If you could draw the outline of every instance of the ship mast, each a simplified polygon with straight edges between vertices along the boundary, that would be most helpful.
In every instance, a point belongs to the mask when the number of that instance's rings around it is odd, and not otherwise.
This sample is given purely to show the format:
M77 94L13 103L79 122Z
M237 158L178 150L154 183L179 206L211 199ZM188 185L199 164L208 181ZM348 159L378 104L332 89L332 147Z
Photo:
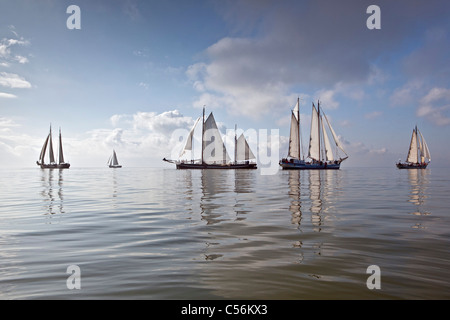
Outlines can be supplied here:
M237 163L237 132L236 134L237 129L237 125L235 123L235 150L234 154L235 164Z
M318 141L319 149L318 147L319 153L319 161L323 160L322 159L321 150L321 142L320 144L321 138L321 133L320 135L321 129L320 131L321 126L320 119L321 119L320 112L320 103L318 100L318 120L317 118L318 124Z
M205 115L205 105L203 108L203 112L202 129L202 143L201 160L202 165L204 161L204 133L205 129L204 131Z
M301 160L301 142L300 125L300 114L299 109L300 107L299 102L299 98L298 96L297 107L298 105L297 111L298 127L299 128L298 131L299 136L298 139L298 147L299 151L298 159Z

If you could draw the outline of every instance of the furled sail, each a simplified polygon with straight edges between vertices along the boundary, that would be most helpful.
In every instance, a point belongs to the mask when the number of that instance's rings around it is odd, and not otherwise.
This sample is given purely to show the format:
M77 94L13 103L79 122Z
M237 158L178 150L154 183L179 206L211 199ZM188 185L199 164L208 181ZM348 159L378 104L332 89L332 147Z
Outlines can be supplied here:
M237 141L237 147L236 145L237 150L236 153L236 161L247 161L251 159L255 159L256 158L250 148L243 134L241 134Z
M408 153L407 162L414 163L418 163L418 148L417 137L417 133L416 129L414 129L412 134L409 151Z
M230 162L230 158L227 152L213 115L211 112L204 124L204 130L203 139L204 143L203 156L203 161L206 163L215 163L224 164Z
M191 130L187 138L186 143L184 148L180 154L180 158L186 151L190 150L189 151L193 150L192 149L193 143L193 137L195 129L198 123L201 118L199 117L194 124L194 125Z
M319 124L319 120L318 113L313 103L312 112L311 123L310 140L308 157L315 160L320 160L320 145Z

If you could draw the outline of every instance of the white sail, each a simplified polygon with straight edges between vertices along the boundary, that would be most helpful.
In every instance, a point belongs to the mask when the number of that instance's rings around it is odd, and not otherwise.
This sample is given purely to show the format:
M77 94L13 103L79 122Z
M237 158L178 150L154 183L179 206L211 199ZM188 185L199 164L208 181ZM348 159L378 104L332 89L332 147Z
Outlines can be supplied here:
M241 134L237 141L236 149L236 161L247 161L251 159L255 159L256 158L250 148L243 134Z
M49 158L50 164L51 164L55 163L53 147L52 140L51 128L50 130L50 134L49 145Z
M194 131L197 125L201 118L199 117L194 124L187 138L186 143L184 148L180 154L180 157L185 154L186 151L191 151L193 146L193 139Z
M431 156L429 151L428 146L423 136L419 130L418 130L422 141L423 149L423 155L425 159L428 159L428 161L431 161Z
M292 158L299 159L300 159L299 138L299 122L296 116L296 112L292 112L291 119L290 135L289 146L289 152L288 156Z
M59 164L65 163L64 162L63 150L62 143L61 131L60 129L59 136Z
M39 161L39 163L43 164L44 162L45 155L48 143L50 137L50 133L47 137L41 150Z
M418 150L417 137L417 133L416 129L414 129L412 134L410 146L407 159L407 162L414 163L418 163Z
M298 98L296 105L293 110L293 113L297 121L299 121L299 100Z
M343 147L340 141L327 118L325 114L324 115L324 116L327 122L328 127L329 127L336 145L346 156L348 156Z
M204 124L204 130L203 139L204 143L203 156L203 161L209 164L215 163L220 164L224 164L230 162L230 158L227 152L221 136L220 132L217 127L214 117L211 112Z
M311 124L310 139L309 150L308 157L315 160L320 160L320 145L319 124L319 120L318 113L313 103L312 112Z
M115 150L113 150L113 154L111 162L112 165L118 165L118 161L117 156L115 152Z
M115 150L113 150L113 152L109 159L108 158L108 162L107 164L111 167L117 167L121 166L119 164Z
M322 129L325 145L326 160L329 161L333 161L334 159L334 158L331 145L327 134L325 128L323 121L321 121L322 125Z

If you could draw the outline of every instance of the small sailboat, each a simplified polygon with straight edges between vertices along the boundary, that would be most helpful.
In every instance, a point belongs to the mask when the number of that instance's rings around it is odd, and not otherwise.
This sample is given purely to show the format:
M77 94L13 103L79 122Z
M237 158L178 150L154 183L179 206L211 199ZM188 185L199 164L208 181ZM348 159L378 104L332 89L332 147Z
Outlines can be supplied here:
M413 130L409 149L406 162L399 161L396 165L400 169L425 169L428 165L431 160L431 156L429 151L428 146L422 134L418 129L416 125Z
M242 133L238 139L235 134L235 159L233 163L230 158L226 149L212 112L205 121L205 109L203 109L202 132L202 138L201 159L195 160L171 160L164 158L163 161L176 164L176 169L257 169L257 164L251 160L256 159L247 142ZM180 155L180 158L186 151L190 151L193 158L193 138L195 128L202 118L200 116L196 121L188 136L185 146Z
M320 108L320 103L318 102L317 108L312 103L312 114L311 121L310 140L307 161L302 154L302 147L300 123L299 98L295 107L291 114L291 123L288 156L280 160L279 165L285 170L299 170L322 169L339 169L341 164L348 156L326 116ZM324 118L333 138L336 147L334 153L323 120ZM344 156L342 158L338 153L343 152Z
M123 168L121 167L123 166L119 165L117 157L115 150L113 150L113 154L112 155L109 159L108 162L109 168Z
M50 125L50 131L47 137L41 150L40 156L38 161L36 161L37 165L44 169L51 169L55 168L58 169L62 169L69 168L70 164L65 162L64 159L62 143L61 128L59 131L59 147L58 162L55 161L52 139L52 131ZM49 163L45 163L45 155L48 147L49 153Z

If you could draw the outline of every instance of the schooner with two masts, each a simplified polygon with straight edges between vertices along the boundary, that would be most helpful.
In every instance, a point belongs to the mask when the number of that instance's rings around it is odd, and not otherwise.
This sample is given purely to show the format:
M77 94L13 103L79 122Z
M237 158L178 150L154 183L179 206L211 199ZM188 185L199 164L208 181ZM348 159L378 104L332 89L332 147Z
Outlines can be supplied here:
M70 167L70 164L64 161L63 149L62 145L61 128L59 131L59 147L58 162L55 161L52 139L52 131L50 125L50 131L47 137L41 150L40 156L38 161L35 161L37 165L44 169L54 169L52 168L61 169L65 169ZM48 147L49 151L49 163L45 163L45 155Z
M396 163L397 168L402 169L425 169L431 161L431 156L429 151L428 146L422 134L418 129L416 125L413 130L409 149L406 162L400 162Z
M299 98L293 111L291 111L291 120L288 156L280 160L279 165L285 170L331 169L339 169L341 162L348 158L348 156L331 125L328 119L321 109L319 101L316 108L313 102L312 107L312 112L309 147L307 161L302 153L302 147L300 123ZM333 138L335 146L335 152L334 152L325 128L324 118ZM343 157L339 156L340 151L344 153Z
M203 116L197 119L187 138L185 146L181 152L180 157L187 151L191 152L192 160L171 160L164 158L163 161L176 164L176 169L257 169L257 164L251 160L256 159L247 142L243 134L240 135L238 139L235 133L235 159L233 163L228 154L213 115L211 112L205 122L205 110L203 107ZM201 119L202 121L202 139L201 159L193 160L193 144L194 130Z

